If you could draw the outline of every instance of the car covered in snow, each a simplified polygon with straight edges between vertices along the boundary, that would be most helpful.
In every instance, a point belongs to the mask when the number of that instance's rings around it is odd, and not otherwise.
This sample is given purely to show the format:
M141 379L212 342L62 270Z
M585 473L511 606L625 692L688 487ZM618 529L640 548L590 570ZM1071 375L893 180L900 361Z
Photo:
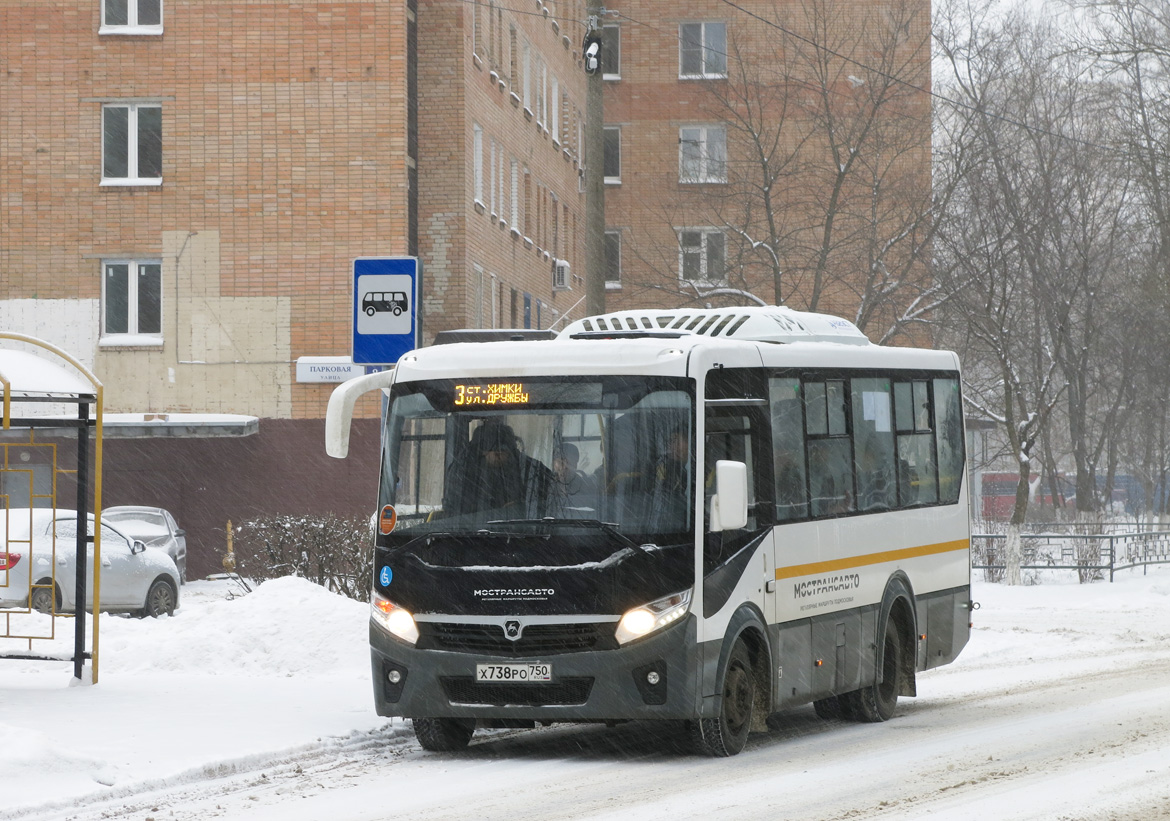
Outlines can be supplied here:
M30 607L41 612L71 612L75 610L77 514L73 510L15 508L5 511L0 520L0 608ZM100 609L105 612L125 612L145 616L171 615L179 606L180 575L174 561L165 551L129 537L103 520L101 527L101 566ZM89 564L86 606L91 609L93 601L92 575L94 548L92 540L88 546ZM89 515L89 533L93 534L93 516Z
M122 533L132 539L140 540L150 547L155 547L163 550L169 554L177 566L181 583L185 584L187 580L186 564L187 558L186 534L169 511L163 508L146 506L111 506L102 510L101 517L104 522L112 525Z

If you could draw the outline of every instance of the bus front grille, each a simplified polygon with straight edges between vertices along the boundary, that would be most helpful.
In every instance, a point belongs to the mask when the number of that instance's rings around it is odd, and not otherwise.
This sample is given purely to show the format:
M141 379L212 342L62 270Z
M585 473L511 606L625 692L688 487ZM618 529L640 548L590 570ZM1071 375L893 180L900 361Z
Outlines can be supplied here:
M471 624L428 622L419 622L418 627L420 632L419 649L433 649L457 652L479 653L498 656L536 656L617 648L613 623L585 623L529 625L524 628L521 637L515 641L507 638L502 627L494 624Z
M476 683L472 677L441 677L440 681L450 703L457 704L503 706L509 705L526 706L557 706L580 705L587 702L594 681L593 677L567 677L553 683L533 683L523 684L501 683Z

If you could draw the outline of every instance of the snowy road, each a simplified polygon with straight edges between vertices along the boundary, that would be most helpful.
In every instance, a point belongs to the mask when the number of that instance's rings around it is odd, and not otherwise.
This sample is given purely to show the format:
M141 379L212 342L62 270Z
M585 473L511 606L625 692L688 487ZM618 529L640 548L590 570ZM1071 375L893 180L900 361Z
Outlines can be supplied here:
M228 743L220 760L170 776L122 783L112 790L21 808L10 817L25 819L313 819L597 819L757 818L828 821L851 819L1170 819L1170 572L1109 585L1012 588L978 584L975 597L983 602L971 644L955 665L919 676L919 698L901 700L896 718L880 726L818 720L811 707L781 716L770 733L753 735L744 754L726 760L687 755L680 732L636 723L615 728L566 726L478 735L468 751L454 756L423 753L404 723L371 721L368 729L264 754L233 756Z

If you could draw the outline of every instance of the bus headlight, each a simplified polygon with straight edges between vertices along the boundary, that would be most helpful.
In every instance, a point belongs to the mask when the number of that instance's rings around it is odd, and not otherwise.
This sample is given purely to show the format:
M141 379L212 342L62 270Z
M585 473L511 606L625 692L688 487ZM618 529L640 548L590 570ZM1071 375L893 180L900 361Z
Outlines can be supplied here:
M411 613L374 591L371 597L371 613L372 619L388 632L400 639L412 645L416 643L419 638L419 631Z
M626 612L619 623L614 635L619 644L624 644L657 631L679 620L688 612L692 594L690 589L661 598L650 603Z

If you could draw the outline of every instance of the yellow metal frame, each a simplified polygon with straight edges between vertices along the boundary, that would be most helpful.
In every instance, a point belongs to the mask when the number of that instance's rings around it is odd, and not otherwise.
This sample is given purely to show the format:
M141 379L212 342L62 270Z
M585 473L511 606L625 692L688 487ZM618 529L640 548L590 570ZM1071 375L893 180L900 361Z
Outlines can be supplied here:
M92 624L91 683L97 684L99 669L99 630L101 558L101 530L100 523L102 488L103 406L103 385L94 374L72 355L49 342L27 335L9 332L0 332L0 339L24 343L47 350L72 365L95 389L95 442L93 515L95 520L94 537L94 568ZM11 417L11 381L0 372L0 385L3 389L2 429L9 430ZM56 472L54 468L53 479L54 506L56 503ZM84 608L84 602L77 602L75 608ZM86 523L81 523L81 527L86 527Z

